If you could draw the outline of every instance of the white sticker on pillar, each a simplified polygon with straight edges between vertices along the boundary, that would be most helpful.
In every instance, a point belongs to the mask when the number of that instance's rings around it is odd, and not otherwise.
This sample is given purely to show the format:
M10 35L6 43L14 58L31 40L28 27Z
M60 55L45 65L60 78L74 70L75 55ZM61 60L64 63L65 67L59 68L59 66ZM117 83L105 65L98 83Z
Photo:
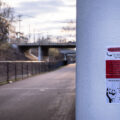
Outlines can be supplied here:
M120 47L109 47L108 49L107 47L106 56L106 97L107 103L120 103Z

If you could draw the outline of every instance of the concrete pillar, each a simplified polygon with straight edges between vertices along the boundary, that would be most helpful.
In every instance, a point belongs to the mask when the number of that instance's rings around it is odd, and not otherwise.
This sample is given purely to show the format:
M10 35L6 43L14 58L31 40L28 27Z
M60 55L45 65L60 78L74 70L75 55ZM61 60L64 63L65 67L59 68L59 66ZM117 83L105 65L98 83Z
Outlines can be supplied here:
M42 59L42 51L40 45L38 48L38 61L41 61Z
M120 104L114 104L106 103L106 86L105 67L105 63L106 47L116 45L120 47L120 0L77 0L77 80L76 85L77 89L76 114L76 120L119 120L120 118Z
M38 50L38 60L40 61L44 59L44 57L48 57L49 49L50 48L44 47L40 47L39 45Z
M64 61L67 61L67 56L68 55L64 54Z

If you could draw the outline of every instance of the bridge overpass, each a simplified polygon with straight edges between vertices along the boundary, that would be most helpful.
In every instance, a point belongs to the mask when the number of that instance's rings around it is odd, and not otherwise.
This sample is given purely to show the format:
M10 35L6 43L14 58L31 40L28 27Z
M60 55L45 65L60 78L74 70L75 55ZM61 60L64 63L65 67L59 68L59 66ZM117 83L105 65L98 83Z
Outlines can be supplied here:
M50 48L76 48L76 43L20 43L19 45L18 43L18 47L23 51L30 50L28 49L34 48L38 48L38 60L41 61L43 57L44 56L48 56L49 47Z
M75 48L76 47L76 43L19 43L18 46L22 48L38 48L40 46L41 47L54 48Z

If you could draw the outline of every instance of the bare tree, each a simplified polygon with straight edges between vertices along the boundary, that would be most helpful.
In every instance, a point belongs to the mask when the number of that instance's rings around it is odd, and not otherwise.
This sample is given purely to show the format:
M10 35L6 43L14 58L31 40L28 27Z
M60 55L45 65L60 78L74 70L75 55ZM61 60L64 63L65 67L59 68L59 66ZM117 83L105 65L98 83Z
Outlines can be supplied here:
M60 30L64 33L64 37L65 39L70 38L74 38L75 40L76 28L76 22L72 20L71 20L69 21L68 21L66 26L62 27L62 30Z
M62 30L65 31L75 31L76 30L75 23L75 22L71 20L71 22L70 20L67 24L67 26L63 27Z
M11 22L12 22L14 18L14 13L13 15L14 11L13 8L10 7L5 3L1 1L0 2L0 42L5 42L8 40L9 30L10 26L11 28Z
M47 37L43 36L40 37L40 35L37 41L37 43L50 43L52 38L51 37L50 35L45 36Z

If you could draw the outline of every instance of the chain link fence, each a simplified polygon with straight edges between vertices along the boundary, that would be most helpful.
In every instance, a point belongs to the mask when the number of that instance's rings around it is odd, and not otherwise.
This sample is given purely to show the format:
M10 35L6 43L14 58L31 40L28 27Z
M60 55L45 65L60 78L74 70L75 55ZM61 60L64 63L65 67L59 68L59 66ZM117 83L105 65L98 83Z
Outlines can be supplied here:
M9 83L11 81L16 81L20 79L24 79L29 77L35 75L51 71L56 69L60 67L60 66L64 66L65 64L65 62L64 61L48 62L35 62L37 61L33 62L29 61L25 62L27 61L23 62L16 62L10 61L8 62L0 62L0 84Z

